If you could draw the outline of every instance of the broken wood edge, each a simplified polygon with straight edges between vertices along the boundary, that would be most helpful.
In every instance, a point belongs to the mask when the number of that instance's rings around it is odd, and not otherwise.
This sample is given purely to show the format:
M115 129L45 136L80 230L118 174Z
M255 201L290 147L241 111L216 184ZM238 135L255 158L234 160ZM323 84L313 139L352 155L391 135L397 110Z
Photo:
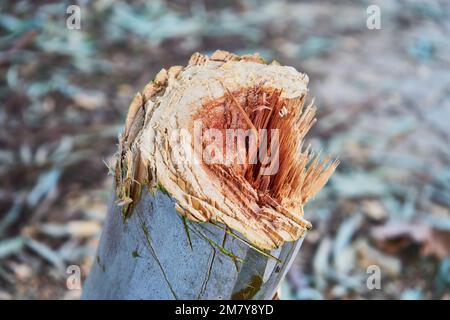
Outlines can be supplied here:
M279 230L269 222L261 223L260 219L251 215L242 215L236 210L227 211L224 205L218 208L217 201L200 194L196 188L189 187L188 182L178 178L174 181L169 181L166 176L171 172L165 167L158 168L148 151L149 137L155 139L156 126L160 124L153 120L155 111L161 113L162 99L172 97L170 93L175 90L183 72L190 69L199 69L213 64L223 69L233 69L233 64L238 63L242 66L267 65L259 55L238 56L224 51L217 51L210 57L197 53L193 54L187 66L174 66L167 70L163 69L157 74L154 80L144 87L143 91L137 94L130 105L123 134L119 138L119 147L115 170L115 179L117 203L121 208L123 219L129 217L140 198L141 194L146 187L153 194L157 189L170 195L177 201L176 208L178 212L190 220L215 223L219 222L244 235L250 244L264 252L280 246L287 241L294 241L302 237L312 225L303 218L303 205L321 189L339 164L338 160L330 161L330 157L320 162L320 155L315 156L309 146L302 151L303 188L307 191L301 194L295 211L289 210L280 205L270 212L279 223L288 224L289 230ZM297 98L293 99L302 111L298 120L302 128L298 133L302 140L315 121L315 107L311 104L303 108L307 91L306 87L308 80L306 75L295 72L296 81L304 87L301 91L297 91ZM226 86L224 90L229 96L234 94ZM276 63L271 63L270 66L285 68ZM239 198L234 198L233 202L240 202Z

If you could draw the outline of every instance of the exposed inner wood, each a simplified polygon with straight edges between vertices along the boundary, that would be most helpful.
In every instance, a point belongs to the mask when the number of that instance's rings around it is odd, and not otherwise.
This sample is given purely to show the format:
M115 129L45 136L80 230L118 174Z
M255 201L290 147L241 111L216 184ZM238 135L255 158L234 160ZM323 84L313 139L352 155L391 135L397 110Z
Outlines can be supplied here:
M297 240L312 225L303 218L303 205L322 188L339 163L328 158L321 161L304 142L305 135L315 122L315 107L311 104L304 107L307 91L307 76L290 67L283 67L276 63L267 64L257 55L239 56L223 51L218 51L210 57L195 53L186 67L177 66L160 72L132 102L126 122L125 132L120 138L118 158L115 172L117 201L125 217L131 213L145 187L151 190L162 189L175 199L177 210L188 219L205 222L219 222L242 234L253 244L263 249L272 249L287 241ZM222 146L221 154L234 160L241 155L246 155L246 162L235 161L215 163L203 163L197 166L184 159L185 153L174 144L170 137L177 129L186 129L193 134L194 121L202 121L202 133L212 128L222 132ZM256 140L256 149L249 139L242 145L233 140L234 154L227 154L227 133L229 129L250 132ZM213 141L203 136L202 144L205 148ZM271 134L278 132L278 143L274 149L269 148L277 141ZM267 140L263 139L260 133L266 129ZM261 158L259 150L264 150L268 153ZM177 164L175 156L181 157L183 161Z
M246 156L244 163L240 163L236 160L226 164L205 164L211 175L219 176L224 189L223 194L232 194L239 199L242 210L256 217L260 215L271 215L263 208L270 207L276 210L291 211L302 211L302 205L324 185L337 165L337 162L329 163L327 159L319 165L318 158L314 161L314 157L309 147L302 150L302 143L305 135L316 121L315 114L315 108L311 105L303 107L304 97L293 99L285 99L281 98L282 89L267 88L262 85L231 92L227 88L225 97L205 103L202 110L194 118L202 121L204 131L213 128L222 131L222 155L228 156L226 147L227 141L227 130L249 130L255 134L255 139L258 149L250 148L250 137L246 137L246 145L238 144L237 139L233 140L231 159L240 154ZM257 138L261 129L267 129L267 143L262 147L267 148L267 158L272 157L279 160L277 174L263 174L264 163L268 163L266 158L263 162L255 154L261 146L261 142ZM277 156L270 154L271 138L270 132L275 129L279 134L279 143L276 148ZM298 222L309 228L308 223L299 219ZM212 141L205 140L203 148L207 146ZM249 160L254 156L256 164ZM255 201L259 207L252 206ZM246 150L238 150L239 146ZM307 169L307 163L312 165Z

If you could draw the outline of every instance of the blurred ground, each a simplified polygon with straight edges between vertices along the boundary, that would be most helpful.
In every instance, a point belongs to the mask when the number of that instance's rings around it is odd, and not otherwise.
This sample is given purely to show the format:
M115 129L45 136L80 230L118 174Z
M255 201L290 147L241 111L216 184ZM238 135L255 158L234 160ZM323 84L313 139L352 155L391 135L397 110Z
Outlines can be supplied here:
M105 162L110 164L130 100L162 67L185 63L193 51L208 53L220 48L241 54L259 52L268 60L275 59L309 74L311 96L316 96L319 123L309 136L316 147L341 158L341 166L325 189L307 208L307 217L315 224L283 286L283 299L355 298L448 299L450 294L450 5L447 1L202 1L153 1L149 4L102 0L91 3L79 1L82 11L81 30L68 30L65 23L67 3L13 1L0 3L0 299L71 299L79 297L80 292L67 290L65 268L73 264L81 266L84 279L92 262L112 183ZM369 30L366 26L366 7L371 4L380 4L382 30ZM371 290L366 285L368 265L378 265L381 271L381 290Z

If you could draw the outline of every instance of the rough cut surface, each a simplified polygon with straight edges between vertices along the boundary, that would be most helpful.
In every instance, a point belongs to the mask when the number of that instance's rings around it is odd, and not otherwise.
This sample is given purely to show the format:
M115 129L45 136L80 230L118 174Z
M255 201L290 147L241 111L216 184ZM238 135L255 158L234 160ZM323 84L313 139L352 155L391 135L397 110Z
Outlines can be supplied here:
M177 203L176 208L183 215L192 220L199 221L220 222L244 235L251 243L262 249L273 249L288 241L298 240L311 225L303 219L303 205L322 188L338 164L327 159L321 162L303 143L304 137L315 121L315 109L312 104L304 107L307 91L308 77L291 67L281 66L275 62L267 64L257 55L240 57L224 51L217 51L210 57L195 53L186 67L177 66L161 70L152 82L136 95L130 106L123 135L120 137L119 156L116 167L116 192L125 217L131 213L146 185L151 193L158 188L168 193ZM275 174L266 175L263 170L268 168L260 161L251 164L194 162L189 152L198 157L192 139L178 134L181 129L195 137L195 121L202 121L202 130L214 128L224 133L228 129L250 130L256 134L261 129L277 129L279 133L279 146L276 150L278 158L278 169ZM251 153L247 145L234 145L239 150ZM204 138L200 144L206 143Z

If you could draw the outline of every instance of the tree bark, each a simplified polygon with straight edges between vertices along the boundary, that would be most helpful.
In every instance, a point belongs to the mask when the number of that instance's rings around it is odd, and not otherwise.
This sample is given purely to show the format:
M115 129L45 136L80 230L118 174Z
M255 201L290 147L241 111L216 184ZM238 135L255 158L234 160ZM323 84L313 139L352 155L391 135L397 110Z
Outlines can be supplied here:
M197 223L186 220L174 209L174 202L167 194L158 190L155 195L145 191L129 219L123 220L118 206L112 202L104 227L95 261L84 287L82 298L87 299L272 299L278 287L300 247L302 240L287 243L270 253L274 258L257 251L237 235L228 234L226 229L209 223Z

